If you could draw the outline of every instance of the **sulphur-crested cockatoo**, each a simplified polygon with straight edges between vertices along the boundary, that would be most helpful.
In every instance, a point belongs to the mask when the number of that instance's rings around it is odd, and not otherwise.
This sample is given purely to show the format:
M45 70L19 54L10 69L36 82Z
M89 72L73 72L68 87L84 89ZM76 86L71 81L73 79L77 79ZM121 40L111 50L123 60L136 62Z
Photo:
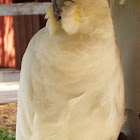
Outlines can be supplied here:
M107 0L72 0L74 1L66 0L54 0L52 5L49 6L46 17L48 20L46 27L39 31L31 40L23 58L22 64L18 102L16 140L117 140L122 125L124 121L124 89L123 76L120 59L119 52L115 42L113 27L109 8Z

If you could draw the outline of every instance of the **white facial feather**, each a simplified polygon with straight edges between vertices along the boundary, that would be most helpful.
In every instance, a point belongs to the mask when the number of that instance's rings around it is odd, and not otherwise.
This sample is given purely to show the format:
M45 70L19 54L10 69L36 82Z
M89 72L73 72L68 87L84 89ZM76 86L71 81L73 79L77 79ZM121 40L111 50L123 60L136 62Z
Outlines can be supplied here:
M69 34L73 34L77 32L79 28L79 23L80 25L79 20L78 13L78 9L76 4L71 2L65 2L64 6L65 5L62 9L62 11L61 18L62 16L61 22L61 26L64 30L66 32Z

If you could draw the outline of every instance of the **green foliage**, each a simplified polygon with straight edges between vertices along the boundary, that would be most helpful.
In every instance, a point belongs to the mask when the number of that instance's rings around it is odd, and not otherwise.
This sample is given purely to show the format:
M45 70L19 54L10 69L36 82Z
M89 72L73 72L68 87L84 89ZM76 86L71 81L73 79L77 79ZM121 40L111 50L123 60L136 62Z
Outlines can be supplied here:
M15 140L15 133L11 132L10 133L7 129L1 128L0 129L0 140Z

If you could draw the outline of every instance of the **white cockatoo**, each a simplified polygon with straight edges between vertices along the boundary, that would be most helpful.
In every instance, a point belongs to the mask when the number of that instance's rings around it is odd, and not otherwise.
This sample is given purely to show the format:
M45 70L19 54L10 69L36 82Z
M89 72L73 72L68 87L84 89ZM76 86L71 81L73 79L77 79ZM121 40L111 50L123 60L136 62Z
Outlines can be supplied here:
M48 20L46 27L41 30L32 38L24 55L22 63L19 94L18 101L17 123L16 134L16 140L117 140L119 134L124 121L124 85L122 69L120 60L119 51L116 45L112 21L109 6L107 0L53 0L53 2L48 8L46 17Z

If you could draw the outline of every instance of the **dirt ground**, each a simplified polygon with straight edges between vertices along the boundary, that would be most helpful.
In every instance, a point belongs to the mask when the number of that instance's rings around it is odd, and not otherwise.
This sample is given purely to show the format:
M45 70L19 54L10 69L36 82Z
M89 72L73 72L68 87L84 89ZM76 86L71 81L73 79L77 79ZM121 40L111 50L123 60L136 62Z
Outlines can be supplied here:
M16 117L17 107L17 103L12 103L8 104L4 104L0 105L0 127L6 128L10 130L11 131L15 131L16 129Z

